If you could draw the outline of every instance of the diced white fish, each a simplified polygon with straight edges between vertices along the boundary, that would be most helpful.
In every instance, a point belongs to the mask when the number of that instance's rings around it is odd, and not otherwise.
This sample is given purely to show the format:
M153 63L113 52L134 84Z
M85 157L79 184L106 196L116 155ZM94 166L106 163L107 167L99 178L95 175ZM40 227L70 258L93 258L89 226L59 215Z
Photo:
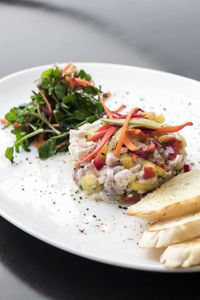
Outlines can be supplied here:
M106 165L109 167L113 167L119 165L120 161L119 158L115 157L113 153L112 152L108 152L106 158Z
M173 160L169 160L169 164L171 167L175 167L175 166L183 161L183 157L182 154L177 154L175 159Z
M126 189L127 185L136 178L136 175L135 175L127 169L125 169L120 172L119 172L114 176L114 180L118 188L119 187L121 189Z

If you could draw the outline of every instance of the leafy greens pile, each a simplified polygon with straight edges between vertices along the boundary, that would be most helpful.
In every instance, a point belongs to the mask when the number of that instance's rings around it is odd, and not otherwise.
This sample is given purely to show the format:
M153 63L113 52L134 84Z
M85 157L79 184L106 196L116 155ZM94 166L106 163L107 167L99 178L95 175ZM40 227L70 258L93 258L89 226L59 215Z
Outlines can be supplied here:
M42 73L40 79L36 81L37 91L32 91L31 101L27 104L20 105L11 109L5 116L5 118L6 128L12 125L14 127L11 132L16 136L16 140L13 146L6 149L5 155L12 163L14 159L14 151L19 152L20 146L26 151L30 151L29 147L33 142L38 151L40 159L46 159L58 152L67 152L69 143L69 130L77 128L85 123L90 123L98 119L104 115L104 109L101 102L102 97L107 97L107 94L103 94L100 87L95 87L90 75L83 70L78 71L70 62L64 69L60 69L58 66L54 66Z

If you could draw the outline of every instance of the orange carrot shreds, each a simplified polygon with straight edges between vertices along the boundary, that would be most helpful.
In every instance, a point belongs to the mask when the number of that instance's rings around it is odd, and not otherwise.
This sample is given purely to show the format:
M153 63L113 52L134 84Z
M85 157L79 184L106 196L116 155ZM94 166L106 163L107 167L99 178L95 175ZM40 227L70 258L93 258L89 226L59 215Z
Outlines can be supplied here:
M60 124L52 124L53 127L56 128L60 127Z
M115 152L115 156L118 157L120 156L120 152L123 144L124 143L124 139L128 125L132 115L138 108L133 108L128 114L122 127L121 133L119 139Z
M192 122L188 122L182 125L174 126L170 126L158 128L154 131L156 132L162 133L165 132L176 132L182 129L187 126L192 126L193 124Z
M59 149L63 146L67 144L67 140L65 141L64 141L56 146L56 149Z
M123 144L131 151L135 151L139 149L131 142L131 141L125 133L124 140Z
M73 74L74 73L77 72L77 69L76 68L73 68L72 70L65 72L65 74ZM64 72L63 73L64 73Z
M102 97L104 96L101 97L103 101L105 101L109 98L111 97L111 93L109 92L106 93L107 97Z
M136 160L137 156L135 153L132 153L132 157L134 161Z
M63 70L64 73L69 69L72 67L72 62L70 62L70 64L69 62Z
M66 77L64 78L68 81L71 88L73 90L76 85L76 82L74 78L72 77Z
M113 118L112 114L106 106L104 102L103 98L100 94L101 101L100 101L103 106L105 111L108 118L111 119Z
M92 86L92 83L91 82L84 79L78 78L75 79L77 84L80 85L84 86L84 87L88 86Z
M35 137L34 142L35 149L36 147L37 149L41 147L45 142L44 138L45 134L46 133L41 133L40 135Z
M126 131L132 135L137 135L141 133L141 130L139 129L131 128Z
M39 90L39 92L42 96L43 97L46 104L50 113L52 114L52 110L51 105L45 95L43 90ZM51 120L52 116L49 116L49 122Z
M121 105L119 108L111 112L113 113L117 113L124 109L125 107L125 105Z
M38 139L39 138L35 137L34 142L34 146L37 150L39 148Z
M2 124L6 124L4 125L8 124L8 121L5 119L0 119L0 123Z

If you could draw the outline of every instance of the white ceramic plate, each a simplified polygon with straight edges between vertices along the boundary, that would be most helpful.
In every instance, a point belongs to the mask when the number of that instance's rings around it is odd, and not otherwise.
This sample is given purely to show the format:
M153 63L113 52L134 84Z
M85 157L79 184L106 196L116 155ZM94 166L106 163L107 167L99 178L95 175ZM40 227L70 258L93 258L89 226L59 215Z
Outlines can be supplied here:
M29 153L22 152L16 156L14 166L4 157L4 152L7 146L12 145L13 137L8 130L0 130L0 212L1 216L28 233L50 244L67 251L84 257L106 263L130 268L154 271L168 271L159 264L160 250L147 251L138 247L138 243L146 224L142 221L126 215L126 210L115 205L101 202L92 202L84 198L72 181L68 155L66 154L57 155L46 161L39 161L35 148ZM188 159L194 164L193 168L199 168L199 158L200 144L198 143L200 132L198 124L199 118L200 82L178 76L157 71L120 65L89 63L77 63L78 68L83 68L92 75L96 83L102 85L104 91L111 91L113 97L108 103L112 109L123 103L130 107L138 106L146 110L164 114L169 124L180 124L187 121L193 121L195 126L186 128L182 132L188 142ZM0 80L0 110L1 118L12 107L30 100L31 91L35 88L34 80L40 77L41 72L51 66L43 66L15 73Z

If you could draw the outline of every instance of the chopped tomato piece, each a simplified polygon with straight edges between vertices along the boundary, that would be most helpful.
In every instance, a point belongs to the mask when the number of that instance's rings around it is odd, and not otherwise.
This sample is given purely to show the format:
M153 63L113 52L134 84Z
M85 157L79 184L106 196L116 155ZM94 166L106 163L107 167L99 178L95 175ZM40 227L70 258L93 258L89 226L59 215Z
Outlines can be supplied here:
M155 177L156 174L155 173L152 167L144 167L144 173L143 178L145 179L149 179Z
M105 164L105 159L98 157L97 157L93 160L93 164L97 170L98 170L102 169Z
M145 152L153 152L155 149L155 144L152 143L152 144L142 147L142 149L141 150Z
M21 127L21 124L19 123L14 123L13 126L16 130L20 125Z
M175 159L177 155L178 154L179 154L182 147L182 142L174 137L166 137L166 139L164 141L167 146L171 146L173 148L174 152L173 154L169 154L168 159L171 160Z

